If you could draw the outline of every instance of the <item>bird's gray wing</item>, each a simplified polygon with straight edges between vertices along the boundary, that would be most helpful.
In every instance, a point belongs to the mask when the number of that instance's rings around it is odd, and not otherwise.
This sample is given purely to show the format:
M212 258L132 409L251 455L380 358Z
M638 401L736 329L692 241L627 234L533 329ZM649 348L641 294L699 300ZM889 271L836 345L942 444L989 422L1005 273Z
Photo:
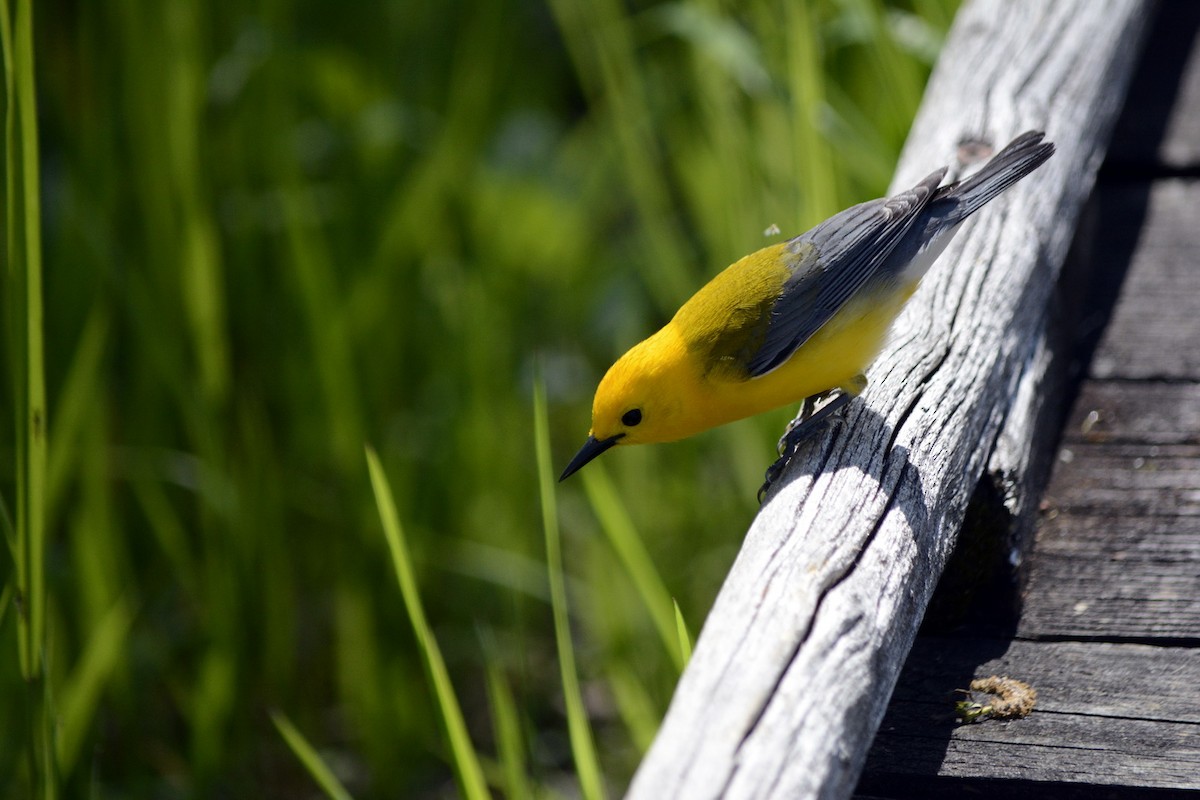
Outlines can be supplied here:
M750 378L766 374L787 361L795 351L832 318L873 275L914 225L943 178L945 168L933 173L911 189L886 199L875 200L846 209L788 243L788 251L795 259L792 276L785 282L783 290L772 306L769 328L760 346L745 365Z

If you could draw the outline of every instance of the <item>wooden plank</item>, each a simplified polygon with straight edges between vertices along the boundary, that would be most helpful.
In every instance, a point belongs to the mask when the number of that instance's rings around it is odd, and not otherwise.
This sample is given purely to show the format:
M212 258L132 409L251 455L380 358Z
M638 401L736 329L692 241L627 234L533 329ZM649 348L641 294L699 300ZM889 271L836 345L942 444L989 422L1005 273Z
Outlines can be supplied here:
M1200 516L1200 445L1100 444L1099 443L1067 443L1061 450L1045 503L1055 515L1063 513L1107 515L1110 519L1148 515Z
M1197 44L1197 33L1200 29L1200 3L1176 0L1160 3L1150 36L1155 43L1135 75L1130 90L1130 96L1138 98L1139 114L1123 115L1114 132L1110 155L1113 171L1126 175L1168 171L1191 171L1200 165L1200 48Z
M1039 550L1029 580L1025 603L1017 631L1020 636L1057 637L1147 641L1161 640L1200 645L1200 579L1196 578L1200 561L1194 552L1200 539L1200 531L1193 531L1182 547L1169 551L1156 543L1150 554L1139 554L1146 528L1157 542L1163 538L1149 523L1142 529L1123 529L1117 537L1105 531L1081 531L1078 522L1072 524L1060 552L1051 554ZM1105 526L1103 520L1094 520L1096 529Z
M916 643L894 696L902 701L941 707L945 718L952 718L952 708L942 703L944 695L966 686L971 679L994 674L1008 675L1031 684L1039 692L1035 713L1025 720L953 727L968 737L976 731L1019 726L1043 713L1078 714L1112 718L1200 724L1200 660L1200 649L1103 642L1056 642L946 637L923 637Z
M979 779L985 771L988 778L1015 779L1039 782L1057 782L1183 789L1200 789L1200 732L1195 725L1122 719L1118 727L1110 720L1080 715L1066 715L1061 719L1050 720L1047 714L1016 722L999 723L997 728L969 727L965 733L952 737L940 761L939 774ZM919 765L916 751L924 749L909 739L893 738L891 731L880 731L878 754L903 770ZM919 714L924 708L897 705L898 712Z
M970 777L973 783L991 779L1017 780L1042 784L1071 783L1183 789L1200 788L1200 694L1194 690L1200 680L1200 650L1132 644L933 639L921 639L913 651L870 756L860 792L880 792L896 775ZM1036 710L1026 719L957 725L952 721L953 692L974 678L993 674L1007 675L1028 682L1039 691Z
M1196 253L1200 243L1200 227L1196 224L1200 198L1200 181L1175 179L1155 181L1150 189L1145 223L1125 281L1125 286L1136 286L1136 290L1122 293L1093 360L1089 375L1103 379L1200 380L1200 287L1200 269L1196 269ZM1145 194L1146 188L1135 184L1109 190L1115 195L1125 195L1129 202L1135 202L1137 194Z
M1194 793L1184 790L1143 787L1128 789L1124 787L1065 783L1052 784L1016 779L955 778L944 776L931 783L928 779L918 776L892 776L880 787L886 794L878 795L855 794L855 800L927 800L962 800L966 798L985 798L989 800L1116 800L1184 800L1192 797Z
M1195 444L1200 407L1200 385L1088 381L1074 407L1058 463L1047 492L1018 633L1030 637L1096 637L1147 640L1158 638L1200 641L1200 445Z
M1094 193L1082 211L1080 225L1035 338L1036 345L972 499L953 556L931 602L922 627L951 630L969 617L983 617L997 630L1016 618L1016 595L1025 576L1023 566L1031 550L1040 504L1057 452L1046 444L1057 439L1062 429L1064 407L1081 354L1094 348L1100 332L1097 326L1108 315L1097 311L1113 307L1125 268L1121 253L1133 251L1142 211L1130 214L1128 208L1114 209L1111 203L1100 204ZM1093 246L1093 230L1103 230L1107 239L1101 255ZM1114 211L1119 225L1111 224ZM986 602L974 598L987 594Z
M1084 0L1014 5L1003 0L975 0L963 6L930 84L894 184L911 184L956 153L967 137L1002 145L1022 129L1044 128L1059 145L1057 157L970 222L902 314L892 340L869 375L871 386L845 413L846 423L801 452L758 516L705 625L662 726L629 791L630 798L846 796L852 788L904 657L1027 363L1080 209L1094 181L1144 28L1144 4L1131 0L1098 4Z
M1181 444L1200 444L1200 383L1139 382L1133 387L1128 382L1089 380L1083 385L1063 431L1064 442L1073 445L1085 443L1137 444L1153 446ZM1197 304L1200 313L1200 298L1185 300Z

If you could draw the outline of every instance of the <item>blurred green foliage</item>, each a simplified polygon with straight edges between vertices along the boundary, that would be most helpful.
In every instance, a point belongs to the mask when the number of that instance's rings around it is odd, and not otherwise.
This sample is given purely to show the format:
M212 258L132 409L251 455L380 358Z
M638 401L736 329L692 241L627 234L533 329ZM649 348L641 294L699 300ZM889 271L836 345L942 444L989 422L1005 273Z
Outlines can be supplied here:
M23 797L44 779L70 797L314 796L318 788L271 719L312 749L355 797L453 796L449 748L391 565L362 451L374 444L394 490L423 601L490 782L501 791L572 795L575 783L549 600L531 415L534 374L545 374L554 459L562 466L586 434L591 392L606 366L725 264L771 241L769 225L794 235L847 204L882 194L957 0L680 0L666 3L607 0L418 0L340 5L312 0L131 0L115 3L34 3L45 291L44 348L48 413L45 683L26 684L18 666L15 549L0 550L0 793ZM755 493L787 409L678 444L614 451L557 491L580 684L609 789L625 785L666 706L681 662L671 608L646 605L666 589L695 635L755 510ZM10 422L0 427L0 491L7 521L24 471ZM54 722L57 774L41 775L30 714ZM9 420L24 377L8 340L0 406ZM16 303L10 262L4 309Z

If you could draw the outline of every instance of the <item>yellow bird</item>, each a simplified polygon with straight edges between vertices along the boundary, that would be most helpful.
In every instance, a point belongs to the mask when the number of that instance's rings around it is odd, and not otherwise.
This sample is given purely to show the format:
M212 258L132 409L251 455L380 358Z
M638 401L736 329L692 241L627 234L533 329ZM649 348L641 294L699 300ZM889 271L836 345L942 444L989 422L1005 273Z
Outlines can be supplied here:
M561 474L561 481L613 446L678 440L713 427L802 400L802 423L790 429L780 444L783 457L766 473L768 486L801 441L821 422L866 388L865 370L880 351L891 323L966 218L1045 162L1055 150L1041 132L1026 132L1012 142L971 177L939 189L947 168L937 170L908 191L848 208L801 235L750 254L722 271L682 306L666 326L628 351L609 369L596 390L589 438ZM813 414L817 400L841 391L835 399Z

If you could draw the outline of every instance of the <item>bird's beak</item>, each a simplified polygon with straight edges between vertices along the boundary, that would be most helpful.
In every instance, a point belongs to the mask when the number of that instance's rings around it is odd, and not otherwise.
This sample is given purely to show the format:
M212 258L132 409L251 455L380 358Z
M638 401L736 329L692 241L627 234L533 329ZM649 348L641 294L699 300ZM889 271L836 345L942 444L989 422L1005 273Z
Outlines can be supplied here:
M560 482L566 479L592 460L615 445L626 434L620 433L603 440L599 440L590 435L584 444L567 466L560 477Z

